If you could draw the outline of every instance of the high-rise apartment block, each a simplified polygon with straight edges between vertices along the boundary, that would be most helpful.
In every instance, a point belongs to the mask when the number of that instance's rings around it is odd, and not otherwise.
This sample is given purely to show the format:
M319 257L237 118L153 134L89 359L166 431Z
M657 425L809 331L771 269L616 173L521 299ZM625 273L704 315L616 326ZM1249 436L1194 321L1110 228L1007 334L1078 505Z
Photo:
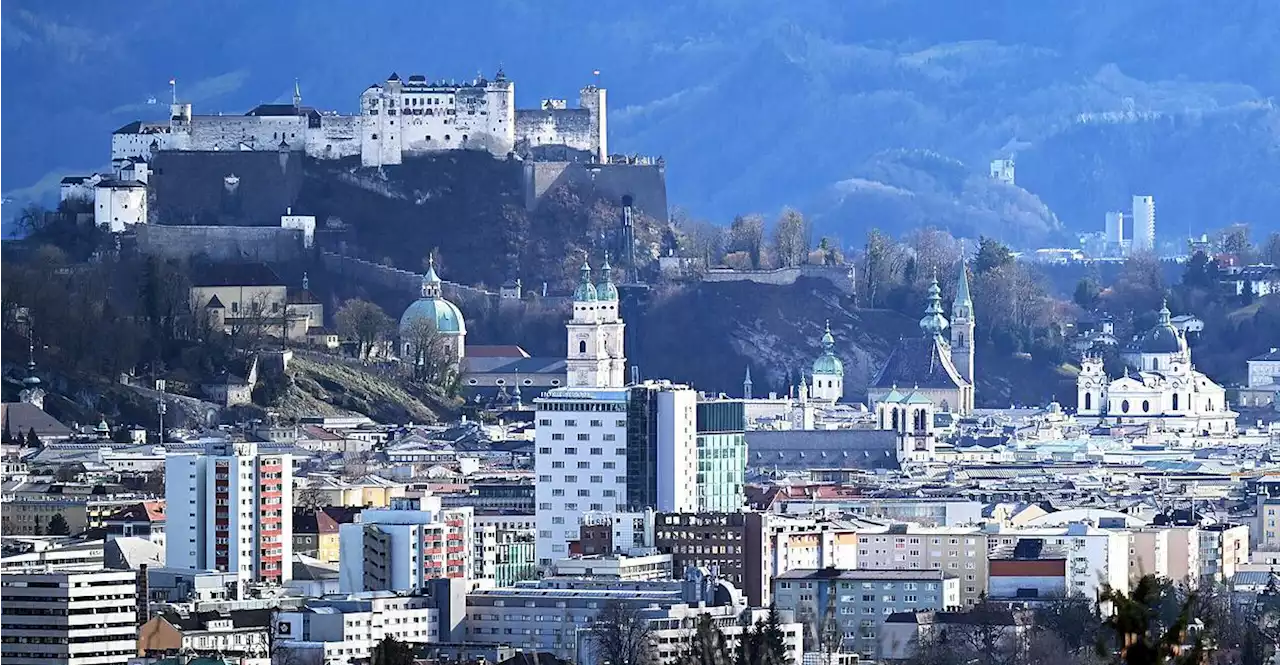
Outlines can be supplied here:
M241 587L249 582L280 584L292 578L292 460L288 454L260 454L255 443L226 441L210 444L202 454L174 454L166 458L165 469L167 510L166 560L168 567L235 572Z
M86 571L52 572L7 572L0 576L0 620L3 624L3 643L0 647L0 657L6 665L33 665L51 663L71 665L124 665L137 654L137 573L133 571Z
M1132 199L1132 217L1131 221L1132 233L1131 246L1133 251L1138 252L1152 251L1155 249L1156 215L1154 197L1149 195L1134 195Z
M439 496L394 498L389 509L362 511L360 522L340 525L339 587L342 592L379 591L415 591L424 588L429 580L446 578L470 580L476 576L473 508L469 507L442 508Z
M697 392L684 385L649 381L621 389L556 389L538 400L535 460L538 559L543 566L570 553L568 544L579 539L582 515L591 513L640 514L649 509L668 512L695 512L708 507L732 512L742 505L746 459L743 402L735 400L700 400Z

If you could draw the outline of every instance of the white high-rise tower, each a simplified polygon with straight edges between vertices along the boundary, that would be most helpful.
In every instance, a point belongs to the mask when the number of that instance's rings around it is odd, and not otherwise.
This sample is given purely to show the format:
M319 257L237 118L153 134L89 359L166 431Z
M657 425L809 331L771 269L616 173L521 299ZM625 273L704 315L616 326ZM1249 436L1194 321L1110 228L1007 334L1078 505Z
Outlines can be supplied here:
M567 378L569 387L596 388L620 388L625 386L624 324L619 314L618 291L611 278L611 269L607 257L601 269L602 279L598 285L592 285L590 265L585 262L581 269L580 282L573 295L573 316L566 326L568 335Z
M1132 199L1132 234L1131 249L1136 252L1155 250L1156 216L1154 197L1149 195L1135 195Z

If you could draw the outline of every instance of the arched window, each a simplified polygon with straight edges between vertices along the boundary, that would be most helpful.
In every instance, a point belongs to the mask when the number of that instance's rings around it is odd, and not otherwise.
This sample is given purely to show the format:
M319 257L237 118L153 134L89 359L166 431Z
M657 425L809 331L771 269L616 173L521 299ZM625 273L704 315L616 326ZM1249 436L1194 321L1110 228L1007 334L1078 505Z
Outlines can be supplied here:
M1144 413L1146 413L1150 411L1150 404L1149 400L1144 400L1142 403L1142 409Z
M580 341L579 344L579 353L581 353L585 354L587 350L587 346L586 341Z
M1179 396L1176 392L1172 397L1172 409L1175 411L1179 410Z
M1092 393L1085 393L1084 408L1086 410L1092 410Z
M899 412L897 408L894 408L892 414L892 429L896 431L899 429Z
M1124 399L1121 403L1121 411L1124 413L1128 413L1130 408L1129 401Z

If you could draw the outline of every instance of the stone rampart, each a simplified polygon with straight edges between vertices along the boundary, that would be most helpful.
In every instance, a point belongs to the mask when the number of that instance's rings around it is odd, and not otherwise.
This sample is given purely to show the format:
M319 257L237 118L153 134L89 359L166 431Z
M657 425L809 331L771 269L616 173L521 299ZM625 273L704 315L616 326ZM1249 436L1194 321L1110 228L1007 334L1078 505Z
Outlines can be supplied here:
M801 276L827 280L835 286L848 293L854 293L853 271L851 266L827 266L806 264L806 265L768 270L737 270L724 268L712 269L702 273L701 280L707 282L737 282L744 281L756 283L783 286L794 284Z
M295 259L305 254L303 230L276 227L147 225L136 225L137 248L142 254L177 259L189 259L200 255L217 262L281 262Z

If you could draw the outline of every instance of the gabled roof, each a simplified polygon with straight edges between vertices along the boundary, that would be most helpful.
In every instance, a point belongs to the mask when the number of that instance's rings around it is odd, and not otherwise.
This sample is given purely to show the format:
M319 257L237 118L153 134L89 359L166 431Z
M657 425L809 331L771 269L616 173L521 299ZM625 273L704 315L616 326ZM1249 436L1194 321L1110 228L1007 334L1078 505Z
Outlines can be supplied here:
M266 631L271 624L272 616L272 610L262 609L248 609L244 610L215 611L181 614L173 611L163 613L161 617L176 628L184 632L195 632L204 630L208 622L223 619L230 619L233 627L238 629L251 628L260 628Z
M913 386L920 389L945 389L958 388L968 385L955 368L949 352L937 336L901 339L871 384L871 388L892 388L898 386Z
M215 308L213 309L225 308L225 306L220 300L216 294L214 294L206 305L207 308Z
M284 286L283 280L269 267L262 263L243 263L237 264L219 263L202 265L193 270L192 285L197 287L220 286Z
M1248 359L1248 361L1254 362L1275 361L1280 361L1280 347L1272 347L1269 352L1257 355Z
M321 304L321 302L309 289L291 288L287 292L287 304Z
M21 402L0 404L0 426L7 424L12 435L16 438L20 435L25 435L33 428L38 438L45 440L51 438L69 438L73 433L71 429L58 421L41 409L32 404Z

